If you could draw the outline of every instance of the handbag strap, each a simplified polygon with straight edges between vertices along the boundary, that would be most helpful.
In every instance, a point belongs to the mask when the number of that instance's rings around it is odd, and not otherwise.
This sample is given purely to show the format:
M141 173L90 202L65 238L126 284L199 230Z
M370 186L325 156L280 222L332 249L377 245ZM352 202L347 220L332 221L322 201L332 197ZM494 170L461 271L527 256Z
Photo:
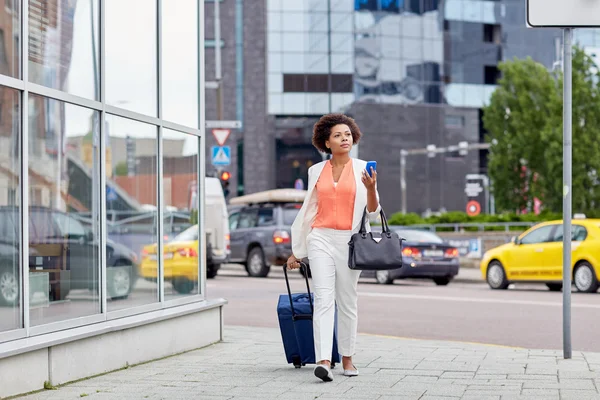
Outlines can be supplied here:
M382 233L389 233L390 231L387 219L383 210L383 208L382 207L380 211L380 215L382 222ZM365 207L363 213L360 230L359 231L360 234L366 234L366 227L365 223L367 216L367 207Z
M308 296L311 310L311 314L310 319L312 319L312 314L314 314L314 309L312 297L310 291L308 276L308 266L304 262L300 261L299 262L304 272L304 276L305 278ZM294 308L292 294L289 281L287 270L287 262L283 267L287 289L291 308L292 314L292 318L295 319L300 316L296 315Z

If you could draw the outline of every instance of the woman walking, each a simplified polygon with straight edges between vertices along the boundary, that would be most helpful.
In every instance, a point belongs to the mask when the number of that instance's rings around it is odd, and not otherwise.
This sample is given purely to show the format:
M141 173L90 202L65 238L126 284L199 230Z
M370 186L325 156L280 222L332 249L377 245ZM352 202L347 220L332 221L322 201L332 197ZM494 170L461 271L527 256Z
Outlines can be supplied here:
M308 257L311 269L315 297L313 323L316 363L314 374L324 381L332 381L331 361L336 302L338 311L338 348L342 356L344 376L358 376L358 371L351 360L354 354L357 329L357 287L360 271L348 268L348 243L353 233L359 232L365 206L370 220L376 218L381 209L376 185L377 173L373 170L367 173L365 161L351 158L350 153L353 145L358 143L361 137L360 129L352 118L342 114L329 114L322 117L314 126L312 143L317 149L331 155L331 159L314 165L308 171L307 196L292 226L292 254L287 263L288 269L300 268L299 260Z

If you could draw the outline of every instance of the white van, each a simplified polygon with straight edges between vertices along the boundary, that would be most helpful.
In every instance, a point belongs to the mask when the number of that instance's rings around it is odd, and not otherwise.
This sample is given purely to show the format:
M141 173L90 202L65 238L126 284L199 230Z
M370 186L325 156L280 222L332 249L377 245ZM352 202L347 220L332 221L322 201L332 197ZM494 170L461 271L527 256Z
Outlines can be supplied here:
M209 177L205 177L205 225L207 256L207 275L210 279L216 276L221 264L228 262L230 254L230 236L227 206L219 178Z

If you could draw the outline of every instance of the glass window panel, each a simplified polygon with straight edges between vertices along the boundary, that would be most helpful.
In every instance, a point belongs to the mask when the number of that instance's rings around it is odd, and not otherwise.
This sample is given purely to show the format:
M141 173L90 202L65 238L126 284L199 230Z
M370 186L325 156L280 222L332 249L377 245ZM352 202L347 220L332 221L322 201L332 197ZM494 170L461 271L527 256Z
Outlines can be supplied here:
M444 93L446 102L452 106L458 107L462 107L466 106L465 95L465 85L461 83L457 84L453 83L451 84L445 85Z
M331 12L331 32L345 32L352 33L354 29L354 21L352 13L341 13Z
M307 113L312 114L325 114L330 112L329 107L330 94L311 93L306 95L306 101Z
M354 71L353 58L353 54L339 54L333 53L331 56L332 73L353 73Z
M116 310L158 302L156 244L158 239L157 180L158 134L155 126L107 114L107 127L109 134L106 145L106 208L109 219L114 218L115 223L108 226L108 244L107 283L108 311Z
M268 92L271 93L281 93L283 90L283 75L281 74L276 74L270 73L268 76Z
M333 51L340 53L352 53L354 48L354 42L352 34L343 34L345 33L340 34L332 33L331 36L331 46Z
M100 313L99 278L100 274L99 257L99 191L99 131L99 112L37 95L29 95L29 216L29 284L31 289L30 318L32 326L65 320Z
M281 53L270 52L267 54L268 60L269 72L280 72L282 69L282 57Z
M317 12L310 12L312 13L306 14L308 27L310 32L325 32L323 33L329 32L328 25L328 17L327 13Z
M423 51L422 46L423 44L421 40L416 38L404 37L402 43L402 50L403 58L406 58L414 60L423 60Z
M267 10L270 11L280 11L281 9L281 4L282 0L268 0L267 3Z
M423 88L423 102L433 104L438 104L443 103L443 96L442 89L439 83L429 82L424 82L422 86Z
M106 99L108 104L156 117L157 111L157 48L156 41L157 33L156 0L128 0L124 2L117 0L106 0ZM132 29L132 21L135 21L135 29Z
M268 31L281 31L282 29L282 14L278 12L269 12L268 15L267 25L268 27Z
M29 81L83 97L99 100L99 78L100 72L99 61L99 0L61 1L50 2L35 0L29 0Z
M411 37L421 37L423 29L422 24L423 17L419 15L415 14L403 14L402 23L402 35L406 37L406 36Z
M383 36L378 39L382 58L391 59L402 59L402 39L399 37Z
M423 59L427 62L431 62L442 63L444 60L444 41L423 40L422 43Z
M405 70L401 61L392 59L382 59L380 62L378 77L381 81L388 81L399 82L406 77Z
M199 293L198 279L199 275L200 262L202 255L198 240L187 240L185 230L197 228L197 224L192 224L193 216L198 210L197 206L198 180L199 173L198 169L199 137L168 129L163 129L163 182L164 212L166 217L177 216L177 220L170 229L165 225L164 234L169 237L168 241L163 240L164 259L165 299L169 300L189 295L194 295Z
M283 108L282 101L283 95L279 94L269 94L268 98L269 98L268 102L269 114L282 114L283 112Z
M307 11L309 10L309 6L308 2L302 1L294 1L282 0L281 3L281 10L285 13L292 11L301 11L299 12Z
M305 93L285 93L283 96L283 112L286 114L304 114L308 111L306 111L307 98Z
M386 36L396 37L397 38L402 35L402 27L404 23L404 18L408 15L406 14L399 15L395 14L389 14L378 21L378 29L381 35ZM412 18L411 16L406 18Z
M8 1L0 11L0 19L2 22L2 26L0 29L0 74L20 78L20 40L21 34L19 2L15 1Z
M269 32L267 33L268 45L268 52L278 52L282 51L282 34L280 33L273 32Z
M332 108L331 112L337 112L342 110L353 103L354 99L354 93L343 93L341 94L335 93L330 96L332 96Z
M328 36L326 33L314 33L310 32L309 35L309 47L308 52L327 52L329 43ZM336 48L333 45L333 38L332 41L332 48Z
M328 7L327 1L319 0L310 0L309 5L309 10L312 11L317 11L326 12ZM333 9L334 5L332 4L329 6ZM348 3L348 0L344 2Z
M325 53L308 53L305 58L306 62L305 67L305 71L311 73L327 73L329 70L328 55Z
M21 321L20 292L21 287L19 274L20 234L20 205L19 187L20 175L20 150L19 146L20 126L20 95L18 91L0 86L0 94L2 101L0 105L0 115L5 116L0 121L0 164L2 168L0 175L0 311L0 332L12 330L22 327Z
M303 52L307 50L307 46L308 34L304 33L295 33L283 32L283 40L282 47L283 51L290 52Z
M306 71L305 58L305 53L283 53L283 73L293 73L304 72Z
M163 92L162 106L163 118L180 124L192 127L198 127L198 43L197 0L178 0L177 3L162 1L162 30L163 40L162 44ZM187 40L180 40L183 36Z
M281 30L289 32L304 32L308 31L309 27L308 23L309 21L309 14L305 13L290 12L288 13L282 13L282 21Z
M331 0L331 3L330 8L337 11L342 12L347 12L352 13L354 10L354 5L352 1L344 0ZM322 0L317 1L322 2ZM312 1L316 1L318 0L314 0Z

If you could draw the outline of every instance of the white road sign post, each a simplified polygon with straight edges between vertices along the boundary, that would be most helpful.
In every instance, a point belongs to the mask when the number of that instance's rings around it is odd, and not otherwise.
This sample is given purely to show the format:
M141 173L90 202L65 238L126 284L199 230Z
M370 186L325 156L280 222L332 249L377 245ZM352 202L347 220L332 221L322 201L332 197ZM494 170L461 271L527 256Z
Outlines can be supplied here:
M573 28L590 27L600 27L600 0L527 0L527 23L530 27L537 28L549 27L562 28L564 33L563 48L563 72L564 76L563 83L563 348L564 358L569 360L572 356L571 335L571 238L572 196L572 48Z

